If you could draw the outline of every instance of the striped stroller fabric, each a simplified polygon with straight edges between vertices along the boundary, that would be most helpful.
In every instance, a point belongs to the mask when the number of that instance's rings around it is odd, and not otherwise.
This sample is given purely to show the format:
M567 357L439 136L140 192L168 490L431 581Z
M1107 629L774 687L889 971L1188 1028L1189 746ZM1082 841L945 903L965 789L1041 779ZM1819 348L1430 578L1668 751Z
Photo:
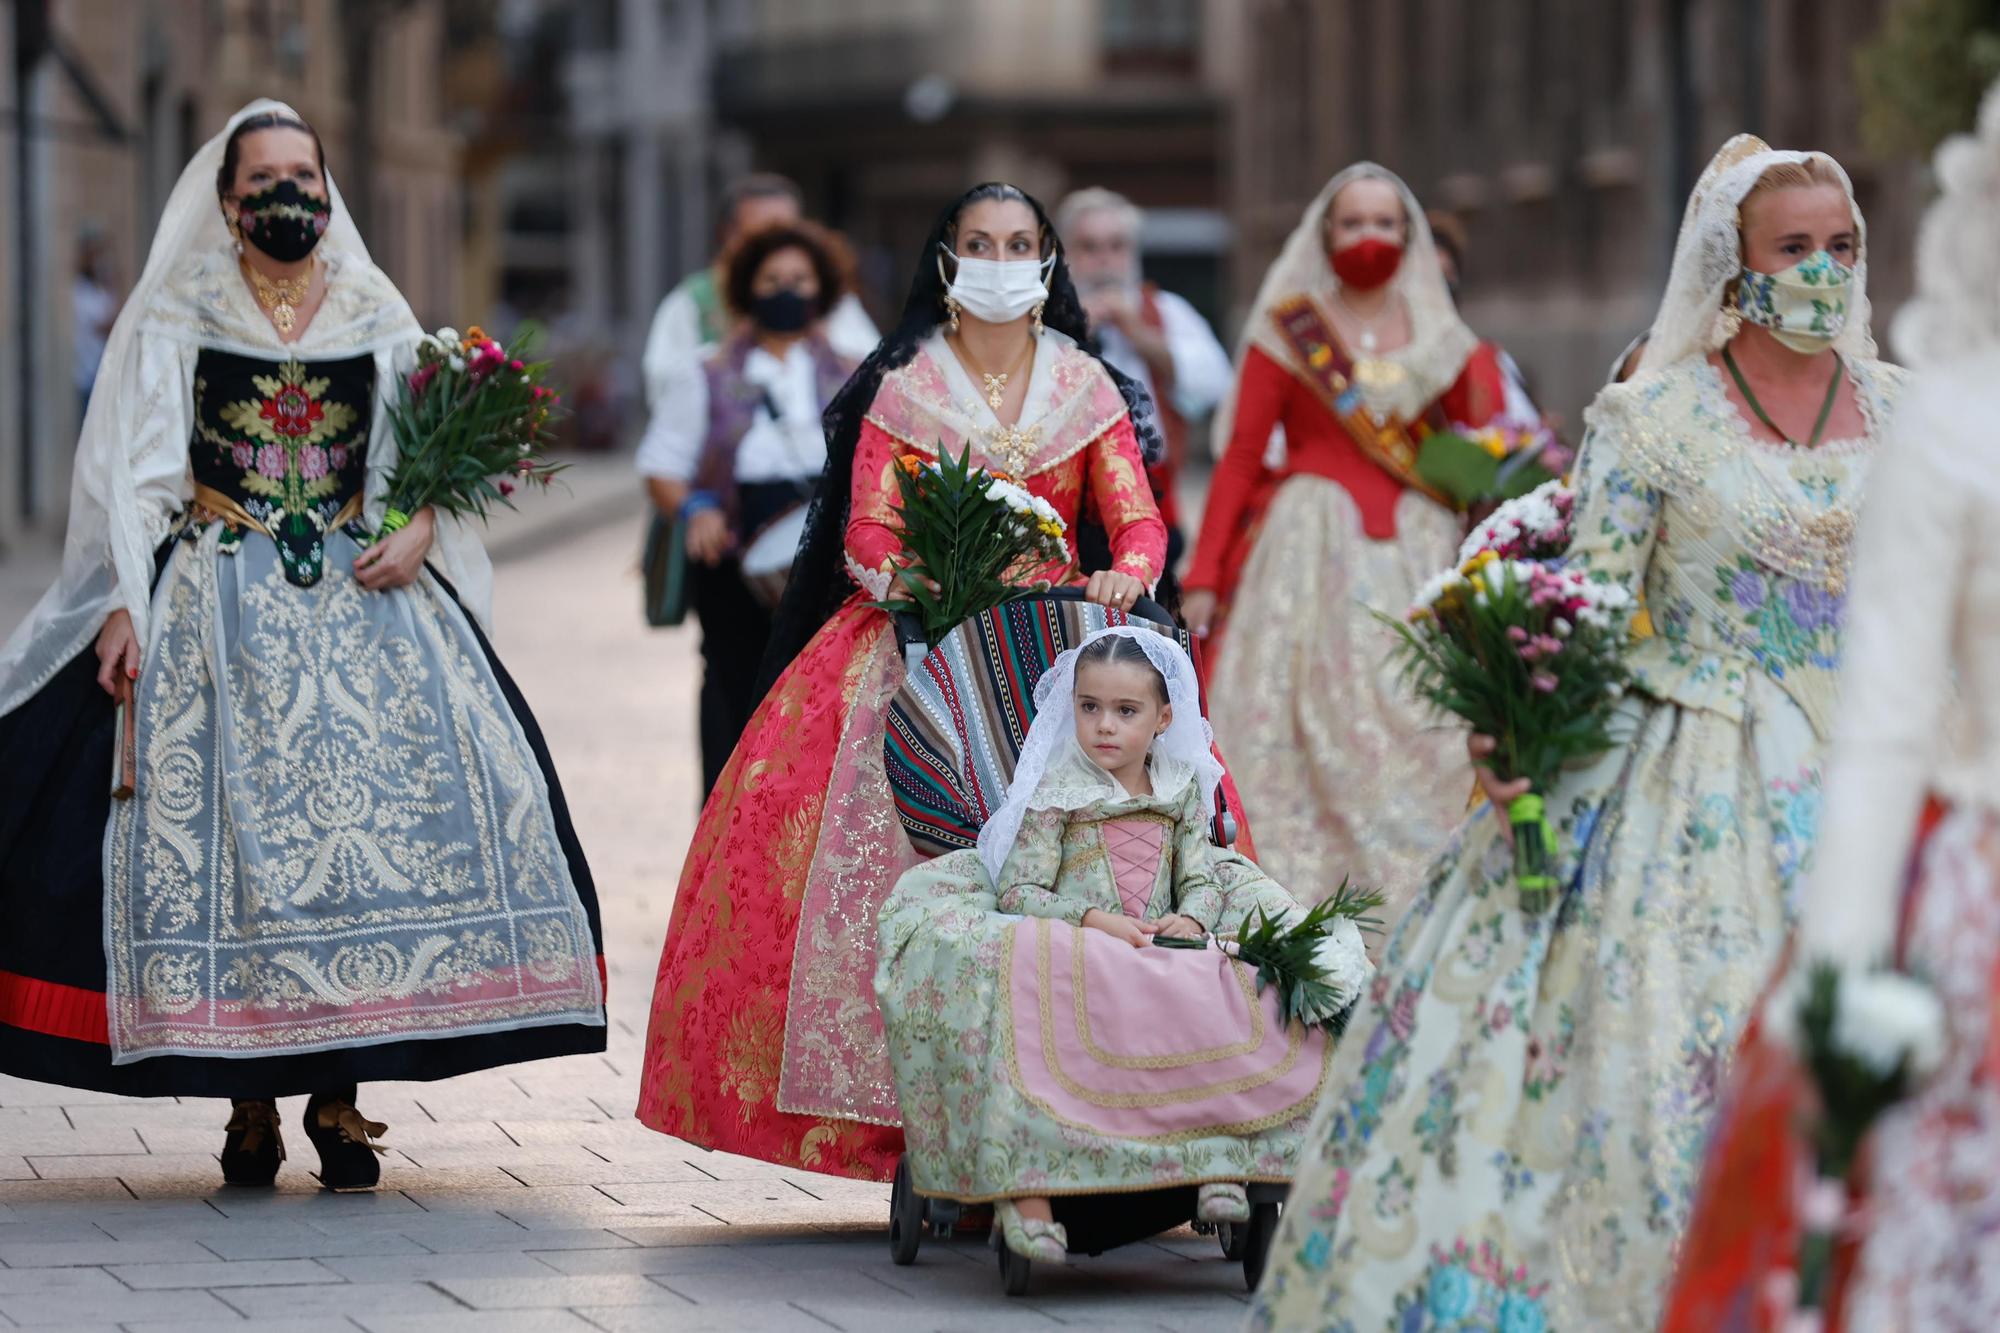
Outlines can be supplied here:
M1186 632L1062 594L1033 594L1009 601L959 625L912 670L892 703L885 742L886 769L899 816L917 851L926 857L975 846L979 828L1002 801L1034 714L1033 687L1059 654L1108 624L1148 625L1189 645Z

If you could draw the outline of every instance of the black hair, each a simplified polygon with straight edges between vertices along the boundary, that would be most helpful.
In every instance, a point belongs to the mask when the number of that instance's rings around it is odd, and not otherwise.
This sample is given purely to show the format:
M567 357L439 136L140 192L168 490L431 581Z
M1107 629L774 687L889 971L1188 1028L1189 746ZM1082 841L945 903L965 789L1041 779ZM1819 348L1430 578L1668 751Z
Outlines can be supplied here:
M1080 650L1076 665L1078 674L1087 665L1143 666L1154 681L1160 704L1165 705L1170 702L1168 683L1164 675L1146 653L1142 644L1133 635L1105 634L1091 641Z
M222 165L218 168L216 184L218 200L226 199L233 189L235 178L240 162L240 141L245 135L266 130L287 129L303 132L312 139L321 176L325 175L325 150L318 132L302 120L277 112L266 112L247 118L237 125L225 143Z
M786 198L796 205L803 205L803 194L798 185L786 176L770 172L756 172L735 179L722 191L716 207L714 223L717 235L728 231L741 204L754 199Z
M850 267L846 248L836 236L815 224L801 221L762 228L738 240L724 256L722 294L729 308L739 314L747 314L754 299L753 290L758 271L771 256L785 250L796 249L808 255L820 289L813 304L814 318L826 318L848 287L847 273Z
M842 562L855 450L863 422L886 373L908 363L945 318L945 280L940 273L941 246L948 248L964 211L974 204L994 199L1025 203L1036 216L1046 250L1054 256L1043 313L1044 326L1069 336L1094 356L1098 351L1048 213L1038 201L1012 185L990 182L975 186L945 206L922 243L900 319L832 400L823 414L827 459L781 604L776 613L760 676L759 694L765 691L838 607L849 589ZM1145 460L1158 460L1162 446L1146 390L1099 359L1124 399Z

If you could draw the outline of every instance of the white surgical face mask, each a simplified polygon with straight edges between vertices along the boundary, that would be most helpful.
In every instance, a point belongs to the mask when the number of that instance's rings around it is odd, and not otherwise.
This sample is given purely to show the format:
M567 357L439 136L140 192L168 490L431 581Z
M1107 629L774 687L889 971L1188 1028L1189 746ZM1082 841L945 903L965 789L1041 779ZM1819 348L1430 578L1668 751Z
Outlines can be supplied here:
M997 261L958 257L956 278L948 283L948 293L964 313L983 322L1005 324L1024 317L1049 297L1045 278L1053 270L1055 255L1043 260ZM939 258L940 278L944 276L943 256Z

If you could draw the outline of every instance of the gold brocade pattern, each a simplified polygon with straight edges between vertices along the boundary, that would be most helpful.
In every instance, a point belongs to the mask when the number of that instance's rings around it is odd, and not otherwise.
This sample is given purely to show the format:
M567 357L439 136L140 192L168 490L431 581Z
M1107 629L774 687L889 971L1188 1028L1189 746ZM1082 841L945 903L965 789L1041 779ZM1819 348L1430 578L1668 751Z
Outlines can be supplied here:
M871 1000L877 910L900 874L918 859L898 823L884 765L882 744L888 707L901 683L903 668L890 627L884 620L869 630L870 642L850 659L838 692L852 702L840 740L819 823L819 836L804 884L785 1022L783 1064L775 1103L780 1111L891 1125L900 1121L879 1013Z
M308 589L288 582L275 547L259 539L221 560L216 529L175 549L158 597L152 667L139 682L137 798L116 807L109 836L107 902L112 1046L119 1061L157 1054L282 1053L383 1038L467 1034L540 1022L602 1022L594 942L557 836L542 773L470 632L425 584L389 595L366 592L343 571L360 549L346 535L326 578Z
M1284 482L1273 501L1248 566L1209 691L1211 721L1256 835L1260 860L1271 876L1308 902L1326 894L1346 878L1389 897L1382 918L1393 922L1465 806L1468 784L1462 732L1446 727L1403 688L1392 656L1393 634L1369 615L1370 608L1400 615L1423 581L1453 560L1459 527L1452 513L1412 492L1398 501L1396 539L1378 542L1366 536L1351 496L1335 481L1304 474Z

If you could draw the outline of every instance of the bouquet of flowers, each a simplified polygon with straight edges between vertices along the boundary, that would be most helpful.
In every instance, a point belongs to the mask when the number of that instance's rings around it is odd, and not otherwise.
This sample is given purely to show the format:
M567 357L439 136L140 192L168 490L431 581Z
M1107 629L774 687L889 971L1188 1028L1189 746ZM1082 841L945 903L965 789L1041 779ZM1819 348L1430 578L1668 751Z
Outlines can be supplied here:
M553 438L550 424L561 397L542 382L547 364L525 361L528 336L517 337L513 347L504 347L474 325L463 337L449 327L425 336L418 346L418 366L405 380L388 416L398 444L398 460L388 482L388 508L382 527L383 536L400 529L425 505L451 515L476 515L484 520L494 502L511 506L516 487L530 482L545 486L562 468L543 458Z
M922 622L927 646L934 647L957 624L996 605L1020 591L1035 572L1070 560L1063 521L1052 506L1005 476L969 464L969 448L955 458L941 446L934 461L906 455L899 460L897 479L900 496L897 530L907 557L896 574L896 593L870 604L890 612L913 614Z
M1625 590L1549 562L1568 542L1565 492L1547 487L1497 510L1474 536L1491 542L1468 541L1461 563L1428 581L1402 620L1380 617L1396 631L1406 676L1418 696L1496 740L1493 769L1504 780L1528 778L1535 788L1510 804L1516 878L1524 909L1539 913L1553 901L1555 836L1541 796L1565 766L1610 748L1612 715L1629 676L1623 663L1632 601Z
M1461 565L1487 550L1504 560L1549 562L1561 559L1571 541L1576 492L1559 481L1549 481L1527 494L1508 501L1477 525L1461 545L1458 558Z
M1311 908L1275 918L1262 910L1239 933L1233 950L1241 961L1256 969L1257 990L1273 985L1278 991L1280 1012L1285 1021L1324 1026L1334 1036L1342 1030L1372 970L1355 932L1334 933L1344 921L1363 929L1379 929L1379 921L1370 914L1386 901L1379 893L1358 891L1345 878L1335 893Z
M1546 422L1498 419L1482 427L1458 425L1424 436L1417 451L1416 472L1424 482L1465 510L1487 502L1514 499L1560 476L1566 467L1567 454Z
M1808 1131L1817 1165L1803 1184L1800 1212L1803 1228L1799 1247L1797 1312L1814 1312L1823 1308L1839 1232L1847 1212L1848 1182L1865 1137L1877 1119L1943 1063L1944 1013L1938 997L1928 986L1899 972L1848 966L1818 961L1777 994L1771 1009L1771 1037L1790 1047L1815 1087L1818 1105Z

